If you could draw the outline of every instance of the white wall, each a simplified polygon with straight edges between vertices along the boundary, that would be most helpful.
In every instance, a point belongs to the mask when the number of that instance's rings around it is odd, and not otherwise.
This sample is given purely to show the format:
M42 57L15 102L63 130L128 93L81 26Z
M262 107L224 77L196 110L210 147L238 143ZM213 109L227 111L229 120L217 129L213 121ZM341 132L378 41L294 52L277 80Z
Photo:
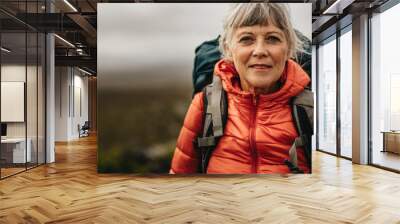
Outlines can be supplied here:
M44 133L45 135L44 127L45 123L44 118L44 88L42 68L40 67L22 64L3 64L1 67L2 82L24 82L26 85L26 106L21 107L22 113L26 113L26 120L22 122L5 122L7 125L7 138L24 138L25 134L29 140L31 149L32 161L35 162L38 157L40 163L44 163ZM6 110L11 108L1 108L1 110Z
M36 75L36 67L32 66L28 66L15 64L10 64L6 65L1 65L1 81L5 82L10 81L26 82L25 78L26 74L26 68L27 72L30 85L36 85L36 80L33 84L33 78L30 77L30 75ZM25 122L7 122L7 137L25 137ZM31 113L32 106L34 111L36 107L36 102L35 104L27 105L31 107L27 116L28 122L34 121L36 124L36 114ZM36 98L36 89L27 88L28 93L27 94L28 97L27 102L29 103L35 100L28 98L31 97ZM36 130L36 126L29 124L28 129L31 127ZM32 131L28 130L28 138L30 132ZM3 111L7 108L2 108Z
M21 81L25 82L25 64L23 65L13 64L9 64L11 65L2 65L1 68L1 76L2 81ZM28 66L28 71L31 67Z
M78 127L78 123L81 127L85 121L88 121L88 76L82 76L83 72L82 74L79 70L74 69L74 79L72 85L71 91L73 90L71 98L73 102L71 100L71 121L70 119L71 124L70 135L74 138L79 138Z
M69 68L65 67L56 67L55 70L55 141L68 141L68 123L69 111L68 112L69 105L68 101L69 99L68 93L70 91L68 90L70 82Z
M83 125L88 119L88 78L81 72L75 68L69 67L56 67L55 99L55 121L56 125L55 138L56 141L67 141L79 138L78 128L78 124ZM80 110L80 105L81 107L81 113Z
M23 65L14 64L12 65L2 65L1 68L1 76L2 81L20 81L25 82L25 75L26 73L25 68L26 70L25 64ZM25 137L25 123L23 122L7 122L7 137ZM6 108L0 108L3 110Z

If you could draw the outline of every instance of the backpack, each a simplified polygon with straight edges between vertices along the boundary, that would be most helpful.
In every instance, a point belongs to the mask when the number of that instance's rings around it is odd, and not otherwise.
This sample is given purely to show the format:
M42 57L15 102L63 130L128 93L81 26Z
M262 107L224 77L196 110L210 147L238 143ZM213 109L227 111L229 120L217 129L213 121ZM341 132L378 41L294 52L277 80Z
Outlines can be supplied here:
M195 49L195 57L193 69L192 78L194 90L193 95L198 92L202 91L203 88L212 82L213 76L214 67L216 63L220 60L222 55L219 49L219 35L217 38L204 42Z
M206 173L209 160L213 151L217 145L219 140L223 135L225 125L227 120L228 112L227 98L226 93L222 87L222 82L218 76L214 76L213 73L215 64L222 58L218 48L218 36L217 38L203 43L195 49L196 53L193 72L193 79L194 91L193 95L202 90L204 98L203 123L203 130L201 135L196 138L194 143L199 155L200 161L198 171L202 173ZM313 93L308 86L305 90L291 100L292 114L297 131L299 135L295 140L289 150L289 160L284 161L292 173L305 173L298 167L297 154L296 147L303 147L307 163L311 171L311 140L313 133ZM298 62L310 75L311 65L311 58L309 53L304 53L297 56ZM312 51L310 46L309 51Z

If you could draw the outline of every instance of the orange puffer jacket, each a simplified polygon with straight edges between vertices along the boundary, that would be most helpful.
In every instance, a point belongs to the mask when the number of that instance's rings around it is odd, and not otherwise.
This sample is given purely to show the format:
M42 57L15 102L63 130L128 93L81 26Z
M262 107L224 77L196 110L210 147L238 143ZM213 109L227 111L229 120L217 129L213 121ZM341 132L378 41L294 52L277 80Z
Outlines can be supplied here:
M227 93L228 107L228 117L223 136L214 150L209 162L207 173L241 174L258 173L290 173L289 168L284 164L284 160L289 158L289 149L298 135L292 117L290 102L291 98L303 91L310 81L308 76L299 65L292 60L288 60L285 70L281 78L282 86L278 91L268 94L253 95L252 93L241 90L239 77L232 64L224 60L220 60L215 67L215 73L221 77L224 89ZM183 127L180 132L172 161L170 173L196 173L198 166L198 155L193 141L202 133L203 123L203 93L201 92L194 97L186 115ZM309 173L311 169L307 166L303 148L297 148L299 168Z

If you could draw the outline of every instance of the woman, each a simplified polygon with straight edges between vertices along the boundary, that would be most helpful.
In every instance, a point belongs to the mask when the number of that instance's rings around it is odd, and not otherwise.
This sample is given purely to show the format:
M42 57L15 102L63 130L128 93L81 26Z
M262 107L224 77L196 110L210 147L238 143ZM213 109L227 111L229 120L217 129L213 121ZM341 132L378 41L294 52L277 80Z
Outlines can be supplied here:
M221 78L223 87L227 94L228 108L228 116L223 135L214 150L208 164L207 173L245 174L250 173L289 173L291 169L284 163L289 157L289 149L298 135L293 121L290 104L291 99L303 91L310 81L308 76L297 63L292 60L300 49L301 45L290 22L286 8L279 4L263 3L237 4L226 20L220 40L220 47L223 57L216 65L214 73ZM203 125L203 92L195 95L185 118L183 127L178 138L170 173L193 173L197 172L199 162L198 153L193 143L197 136L201 133ZM310 172L302 149L297 147L298 167L306 173Z

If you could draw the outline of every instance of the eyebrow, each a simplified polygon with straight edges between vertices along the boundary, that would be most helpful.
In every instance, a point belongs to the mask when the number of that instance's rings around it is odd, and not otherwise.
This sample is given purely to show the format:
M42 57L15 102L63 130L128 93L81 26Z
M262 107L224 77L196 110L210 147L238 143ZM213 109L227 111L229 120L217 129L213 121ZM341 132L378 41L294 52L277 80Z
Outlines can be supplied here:
M266 35L273 34L277 34L281 36L284 36L284 34L280 32L276 31L269 31L271 32L267 32ZM241 36L247 34L254 35L254 33L246 31L243 31L239 33L238 36Z

